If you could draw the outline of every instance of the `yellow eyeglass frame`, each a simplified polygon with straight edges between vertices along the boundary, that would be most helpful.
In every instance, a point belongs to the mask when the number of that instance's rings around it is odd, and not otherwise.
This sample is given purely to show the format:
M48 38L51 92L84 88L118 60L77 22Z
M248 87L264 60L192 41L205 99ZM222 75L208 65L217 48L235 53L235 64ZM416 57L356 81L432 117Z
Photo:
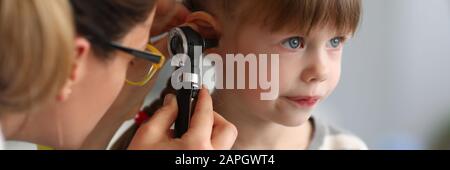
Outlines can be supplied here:
M160 69L164 66L166 58L165 57L157 48L150 44L148 44L146 48L146 50L150 52L152 54L160 57L160 62L158 63L154 63L151 67L147 74L142 81L137 82L126 80L126 82L128 85L137 86L145 86L154 76Z

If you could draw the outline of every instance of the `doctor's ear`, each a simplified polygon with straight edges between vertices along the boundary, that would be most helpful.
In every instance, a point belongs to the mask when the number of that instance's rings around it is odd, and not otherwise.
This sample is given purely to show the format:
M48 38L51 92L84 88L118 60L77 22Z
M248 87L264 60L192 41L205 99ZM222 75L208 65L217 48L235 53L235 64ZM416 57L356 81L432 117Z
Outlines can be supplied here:
M72 91L73 85L78 83L87 72L86 68L87 62L87 58L91 51L91 46L90 41L83 37L76 37L75 40L75 55L71 65L71 70L69 76L64 84L62 88L59 92L56 97L57 101L62 102L63 102L69 99L72 93Z

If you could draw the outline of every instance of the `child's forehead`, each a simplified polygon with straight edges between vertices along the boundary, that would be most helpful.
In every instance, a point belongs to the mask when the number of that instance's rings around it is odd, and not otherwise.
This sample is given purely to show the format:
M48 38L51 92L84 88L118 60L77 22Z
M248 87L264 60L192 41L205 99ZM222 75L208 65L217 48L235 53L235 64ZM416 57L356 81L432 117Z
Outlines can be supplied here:
M284 27L280 27L280 29L274 30L272 26L270 25L258 23L245 23L240 25L237 32L242 32L249 33L258 34L262 36L266 35L277 36L295 35L300 36L306 37L319 36L327 35L334 36L353 36L353 30L339 30L335 25L331 24L323 24L312 27L308 29L302 29L297 26L293 25L285 25Z
M340 29L335 26L335 25L328 23L324 23L319 25L318 25L307 28L308 29L303 28L303 29L296 26L291 25L287 25L278 30L269 30L272 34L292 34L306 36L304 37L311 36L317 36L318 34L327 35L336 35L345 36L353 34L353 31L348 29L346 30ZM271 27L266 28L270 29Z
M236 30L236 34L245 33L243 32L252 34L251 35L270 36L274 37L279 36L295 36L309 37L332 36L341 36L350 38L354 35L354 31L349 29L345 30L341 30L337 28L331 24L326 24L309 28L310 29L301 29L295 26L291 26L287 25L279 29L275 30L269 25L247 24L249 25L240 25L238 29Z

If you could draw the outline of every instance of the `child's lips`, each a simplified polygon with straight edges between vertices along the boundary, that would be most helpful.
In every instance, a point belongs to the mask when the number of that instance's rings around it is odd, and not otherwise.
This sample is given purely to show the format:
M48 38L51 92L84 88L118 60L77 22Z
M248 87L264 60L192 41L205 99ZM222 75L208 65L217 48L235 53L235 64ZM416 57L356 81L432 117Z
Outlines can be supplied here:
M315 106L321 98L320 96L299 96L297 97L287 97L287 99L294 103L298 106L301 107L305 107L310 108Z

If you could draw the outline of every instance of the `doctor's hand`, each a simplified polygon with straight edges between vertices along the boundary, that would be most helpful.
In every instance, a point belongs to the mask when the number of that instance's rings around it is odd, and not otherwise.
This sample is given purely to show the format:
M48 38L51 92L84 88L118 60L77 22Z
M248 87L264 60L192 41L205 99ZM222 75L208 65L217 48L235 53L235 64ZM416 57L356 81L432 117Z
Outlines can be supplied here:
M213 111L212 101L211 97L204 87L200 92L194 114L193 114L190 126L187 132L179 139L173 138L173 130L170 129L176 119L178 110L176 97L174 95L170 94L165 97L164 106L154 113L152 117L138 129L128 149L133 150L224 150L231 149L237 137L237 128L217 113Z

